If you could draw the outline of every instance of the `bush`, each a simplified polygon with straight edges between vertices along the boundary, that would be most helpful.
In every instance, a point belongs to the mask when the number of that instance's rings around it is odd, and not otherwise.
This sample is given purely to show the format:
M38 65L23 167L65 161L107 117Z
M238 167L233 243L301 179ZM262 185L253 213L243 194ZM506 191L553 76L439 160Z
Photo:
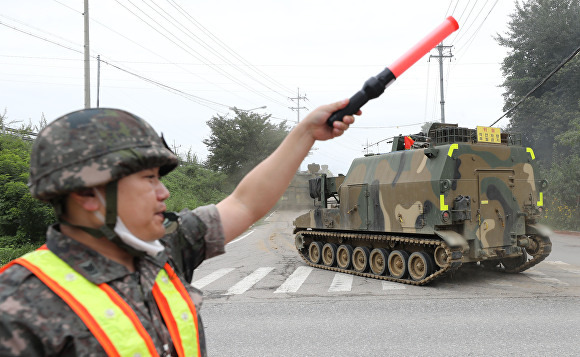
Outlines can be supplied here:
M578 206L571 206L567 204L562 200L556 197L554 197L547 200L543 216L542 222L555 229L560 230L565 230L580 231L580 210Z
M0 181L0 235L16 237L10 247L14 247L44 242L47 226L56 220L51 206L32 198L27 186L29 174L29 160L31 148L31 143L14 136L0 133Z
M27 253L36 249L43 244L27 244L22 246L18 248L4 248L4 242L5 238L10 239L12 237L0 237L0 244L3 248L0 248L0 267L19 257Z
M207 169L196 163L183 164L162 179L163 182L169 190L171 194L170 198L166 201L168 211L179 211L185 208L193 209L199 206L210 204L215 204L225 198L228 194L226 190L226 175Z

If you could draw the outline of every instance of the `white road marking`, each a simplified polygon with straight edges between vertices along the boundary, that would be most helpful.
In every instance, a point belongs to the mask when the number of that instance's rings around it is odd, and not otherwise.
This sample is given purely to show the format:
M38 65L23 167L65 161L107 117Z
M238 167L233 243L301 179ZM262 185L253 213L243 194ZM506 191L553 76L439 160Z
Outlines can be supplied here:
M406 288L405 284L388 281L382 281L382 290L399 290L406 289Z
M276 214L276 211L273 211L269 216L264 219L264 221L269 221L269 220L272 216L275 212Z
M501 287L512 287L513 285L509 283L499 282L488 282L489 285Z
M245 238L254 232L254 230L252 230L250 231L244 235L240 237L235 239L235 240L229 242L227 245L238 242Z
M340 292L351 291L353 279L353 275L340 273L336 273L329 289L328 288L328 292Z
M574 269L572 265L561 261L545 261L541 263L544 263L557 266L561 269L571 273L578 274L580 275L580 270L576 269Z
M207 285L222 277L230 272L234 270L234 268L221 268L223 269L219 269L208 275L191 283L191 285L199 289L201 289Z
M570 285L555 278L551 278L547 276L547 275L532 268L528 270L523 272L523 274L539 282L549 283L559 285Z
M245 293L249 289L262 279L274 269L273 267L262 267L255 270L254 272L247 276L229 289L224 295L236 295Z
M285 293L296 292L304 282L307 278L313 269L312 267L304 266L299 266L286 280L274 293Z

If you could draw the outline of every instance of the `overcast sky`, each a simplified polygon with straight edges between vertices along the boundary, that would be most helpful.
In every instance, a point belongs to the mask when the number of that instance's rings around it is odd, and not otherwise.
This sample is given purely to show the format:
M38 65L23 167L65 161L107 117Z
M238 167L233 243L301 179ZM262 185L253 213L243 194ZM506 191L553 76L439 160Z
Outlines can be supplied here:
M97 54L106 62L100 65L100 106L125 109L147 120L183 153L190 149L204 160L208 151L201 141L211 133L205 123L217 113L224 114L232 107L248 109L268 106L255 112L272 115L274 123L286 118L291 125L297 121L297 102L288 99L305 96L299 105L311 110L320 105L352 96L368 78L379 73L451 14L459 21L460 29L443 42L452 46L453 59L444 61L445 122L471 128L492 123L503 114L501 62L507 52L492 37L504 33L515 6L513 0L408 0L404 1L374 0L342 1L290 0L90 0L91 106L97 106ZM37 123L43 114L49 121L84 106L84 68L83 55L84 27L82 0L0 0L0 110L6 109L8 120ZM440 121L439 61L426 55L404 74L378 98L366 104L355 125L339 139L316 144L312 155L305 160L302 169L309 163L327 164L334 174L346 173L353 159L363 155L367 146L398 134L417 133L425 121ZM390 152L390 144L382 142L369 148L370 152ZM300 118L309 112L301 108ZM505 127L507 118L497 124Z

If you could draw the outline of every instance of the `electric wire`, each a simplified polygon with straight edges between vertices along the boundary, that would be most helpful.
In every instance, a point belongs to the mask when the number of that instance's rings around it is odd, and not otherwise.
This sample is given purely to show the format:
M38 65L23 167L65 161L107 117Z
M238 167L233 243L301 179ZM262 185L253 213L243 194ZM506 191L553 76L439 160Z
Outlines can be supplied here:
M256 73L289 93L293 93L293 91L271 77L249 62L240 55L206 28L194 18L185 10L180 6L173 0L166 0L171 5L185 17L189 19L191 23L203 32L207 36L214 41L227 52L233 56L246 65Z
M453 43L459 43L462 38L468 33L471 27L477 20L481 12L481 10L485 7L485 3L478 13L469 24L466 28L464 25L465 30L461 31L461 32L456 34L453 39ZM466 19L465 20L466 25L473 11L477 5L478 1L479 0L476 0L469 12ZM486 0L486 4L487 2L489 0Z
M580 51L580 45L568 56L553 70L545 77L531 90L522 98L514 105L499 118L494 122L490 126L494 125L514 110L528 98L532 94L543 85L556 73L565 65L577 55Z
M154 2L153 3L155 6L172 20L171 22L175 27L176 22L180 26L183 33L215 56L224 61L229 65L256 82L261 85L265 87L271 91L283 97L287 97L286 96L254 76L243 68L231 61L226 57L213 48L213 47L189 29L184 25L177 19L162 8ZM164 17L164 15L160 13L156 10L150 5L146 3L153 11L157 12L160 16Z
M215 106L224 107L229 109L230 106L203 98L186 92L170 86L136 73L134 71L128 70L107 60L101 58L100 61L116 69L131 75L156 86L164 89L168 91L186 98L199 104L207 107L213 110L217 110ZM0 24L1 25L30 36L47 42L80 54L84 53L83 51L70 47L49 39L7 24L1 21ZM90 56L95 60L97 56Z
M285 104L250 87L241 81L231 76L229 73L214 65L187 44L180 40L185 45L183 46L175 41L179 41L173 33L169 31L157 21L137 6L130 0L126 0L137 9L165 31L173 36L176 40L172 39L166 34L161 31L123 4L118 0L114 0L120 5L148 26L174 44L195 58L199 60L215 71L233 82L262 97L278 104L285 105Z
M458 50L458 56L461 51L465 52L471 45L475 39L480 30L497 4L499 0L496 0L485 17L484 18L475 31L468 39L465 43L466 45L460 50Z
M178 63L170 63L172 61L160 55L158 51L154 51L142 45L130 38L99 21L91 17L90 20L103 27L115 34L123 38L139 47L156 56L168 62L163 64L172 64L199 79L207 83L214 85L224 91L229 91L215 82L212 82L182 66ZM82 14L82 12L62 3L57 0L52 0L64 6L77 13ZM139 62L121 61L110 59L108 60L118 63L149 63L147 62ZM244 98L242 97L230 91L231 93L240 98ZM151 63L154 64L161 64L159 63ZM97 51L93 50L93 52L99 52Z

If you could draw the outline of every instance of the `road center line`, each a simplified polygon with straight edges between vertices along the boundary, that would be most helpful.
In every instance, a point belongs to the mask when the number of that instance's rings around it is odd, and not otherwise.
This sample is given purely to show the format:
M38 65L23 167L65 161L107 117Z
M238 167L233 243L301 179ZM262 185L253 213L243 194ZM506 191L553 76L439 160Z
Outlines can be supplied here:
M238 242L245 238L254 232L254 230L252 230L250 231L244 235L234 240L229 242L227 245Z
M304 282L307 278L313 269L312 267L304 266L299 266L286 280L274 293L285 293L296 292Z

